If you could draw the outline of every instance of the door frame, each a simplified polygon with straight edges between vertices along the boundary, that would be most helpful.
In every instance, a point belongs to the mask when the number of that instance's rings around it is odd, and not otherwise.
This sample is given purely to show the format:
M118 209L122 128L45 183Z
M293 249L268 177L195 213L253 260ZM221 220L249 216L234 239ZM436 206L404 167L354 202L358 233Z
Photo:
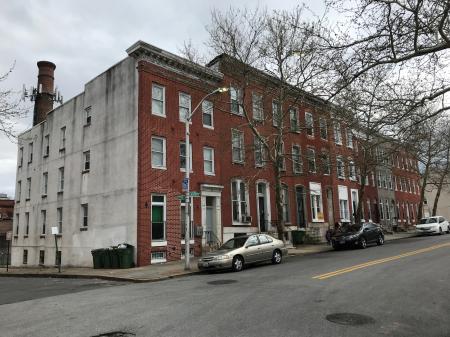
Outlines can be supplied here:
M302 195L303 209L303 218L305 226L304 228L306 228L308 223L307 218L307 212L306 193L306 189L304 185L300 184L296 184L294 187L296 204L296 218L297 226L299 226L299 218L298 199L297 188L300 187L301 187L303 191Z
M263 179L261 179L256 181L255 186L256 205L257 217L257 221L259 232L261 232L260 223L260 214L259 201L259 197L263 196L264 198L265 213L266 217L267 225L266 231L269 231L271 228L271 218L270 197L270 185L268 181ZM261 183L265 185L265 194L263 195L259 193L258 192L258 184L262 184Z

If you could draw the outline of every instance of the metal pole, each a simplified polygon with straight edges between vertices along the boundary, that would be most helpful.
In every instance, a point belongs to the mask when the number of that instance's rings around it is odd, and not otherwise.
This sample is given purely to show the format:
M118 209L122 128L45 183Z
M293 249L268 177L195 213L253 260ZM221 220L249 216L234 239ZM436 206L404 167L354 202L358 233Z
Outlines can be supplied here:
M9 269L9 265L10 251L10 240L8 240L7 253L6 269L7 273Z
M56 252L55 255L55 263L57 260L58 264L58 271L60 274L61 270L61 262L62 261L58 260L58 247L57 240L57 236L56 234L54 235L55 241Z
M190 195L189 197L190 191L190 180L189 182L190 174L190 153L189 126L189 122L192 115L186 115L185 122L185 142L186 162L186 166L185 177L187 181L186 187L185 202L185 266L184 270L190 270Z

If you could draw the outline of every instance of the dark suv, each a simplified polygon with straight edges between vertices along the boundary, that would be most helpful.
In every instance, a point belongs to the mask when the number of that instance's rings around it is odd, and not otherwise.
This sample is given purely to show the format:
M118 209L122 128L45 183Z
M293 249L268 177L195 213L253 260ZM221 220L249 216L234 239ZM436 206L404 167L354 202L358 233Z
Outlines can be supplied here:
M367 222L359 225L353 224L348 224L344 225L338 230L333 233L331 240L333 248L337 250L342 247L359 247L363 249L370 243L377 243L377 245L384 245L384 235L380 226L371 222Z

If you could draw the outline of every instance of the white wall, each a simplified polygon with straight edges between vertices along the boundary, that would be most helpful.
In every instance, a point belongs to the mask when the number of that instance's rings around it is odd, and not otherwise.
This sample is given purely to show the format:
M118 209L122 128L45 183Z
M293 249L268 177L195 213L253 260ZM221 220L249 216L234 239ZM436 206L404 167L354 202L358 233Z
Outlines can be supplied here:
M22 181L21 201L15 205L15 214L20 213L19 235L13 239L12 264L16 266L22 265L23 250L28 248L28 265L33 266L39 264L39 250L45 250L45 265L52 266L55 262L54 238L51 234L51 227L57 225L57 207L63 207L63 226L62 235L57 244L62 248L62 265L85 266L92 266L91 250L125 242L136 246L137 230L137 99L137 79L134 59L126 58L85 85L85 91L48 114L47 121L37 125L19 137L19 147L24 146L24 160L22 168L18 168L17 179ZM82 215L81 206L85 203L89 204L88 231L80 231L82 224ZM58 170L63 165L65 169L65 180L63 194L57 194ZM44 208L47 212L47 228L45 237L41 238L41 212ZM43 140L46 134L50 134L50 154L48 158L43 157ZM48 193L46 198L42 198L42 173L48 171ZM90 151L90 172L83 173L83 151ZM60 153L60 128L66 126L66 144L64 153ZM26 201L26 181L28 177L32 178L31 201ZM28 237L25 237L25 212L30 212L30 228ZM33 142L33 162L27 166L29 140ZM91 106L91 125L85 127L85 109ZM17 226L16 215L14 221L14 234Z

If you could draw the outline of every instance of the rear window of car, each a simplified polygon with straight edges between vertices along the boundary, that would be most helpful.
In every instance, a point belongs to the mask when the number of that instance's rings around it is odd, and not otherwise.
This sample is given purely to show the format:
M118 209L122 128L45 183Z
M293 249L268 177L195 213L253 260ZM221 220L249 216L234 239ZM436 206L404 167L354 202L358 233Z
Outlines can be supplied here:
M259 240L261 244L264 244L269 242L266 236L264 235L259 235Z

